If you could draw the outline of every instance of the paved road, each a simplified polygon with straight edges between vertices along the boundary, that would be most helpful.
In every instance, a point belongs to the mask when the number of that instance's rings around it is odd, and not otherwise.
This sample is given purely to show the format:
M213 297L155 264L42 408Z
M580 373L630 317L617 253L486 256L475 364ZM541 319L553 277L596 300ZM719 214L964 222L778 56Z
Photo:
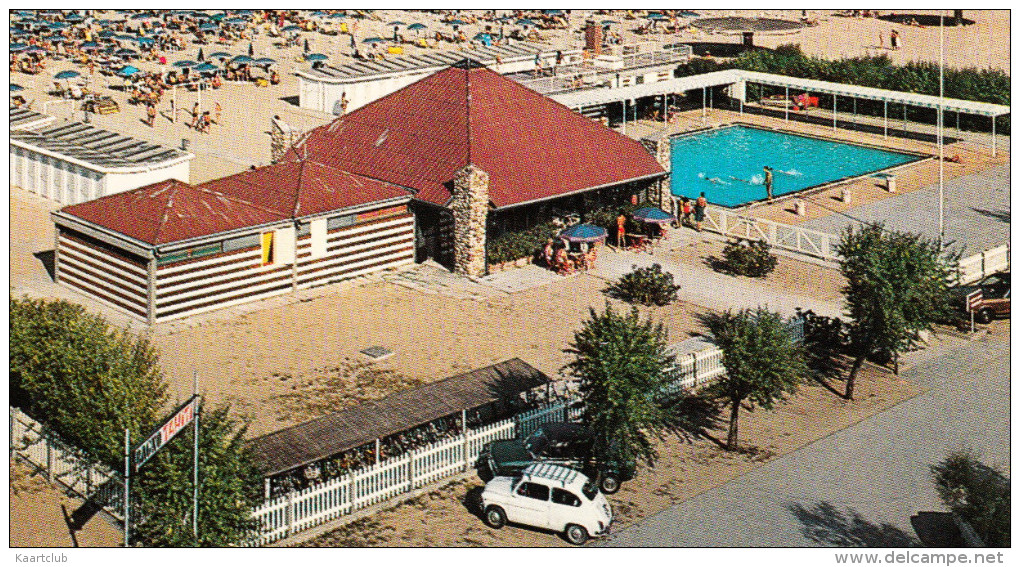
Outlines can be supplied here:
M984 462L1009 465L1009 337L996 336L969 343L961 341L936 357L926 352L903 376L931 390L728 483L619 532L604 543L619 546L894 546L921 545L910 518L921 511L945 511L933 490L928 467L953 449L965 444L982 453Z

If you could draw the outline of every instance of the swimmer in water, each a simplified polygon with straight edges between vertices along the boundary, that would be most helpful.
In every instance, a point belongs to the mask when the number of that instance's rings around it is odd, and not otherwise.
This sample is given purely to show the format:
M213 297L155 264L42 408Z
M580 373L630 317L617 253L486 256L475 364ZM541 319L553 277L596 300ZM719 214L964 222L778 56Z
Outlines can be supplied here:
M803 175L802 173L794 169L788 170L786 171L778 169L773 170L787 175L794 176L799 176Z
M727 185L731 184L717 177L712 177L707 179L708 181L717 184Z

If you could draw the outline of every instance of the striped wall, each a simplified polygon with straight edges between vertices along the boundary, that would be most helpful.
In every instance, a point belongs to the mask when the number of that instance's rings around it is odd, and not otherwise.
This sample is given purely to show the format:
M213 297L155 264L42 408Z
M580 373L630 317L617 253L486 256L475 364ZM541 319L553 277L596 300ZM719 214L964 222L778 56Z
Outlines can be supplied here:
M141 319L146 320L148 298L148 284L146 259L117 250L100 241L64 227L58 227L55 279L60 283L84 293L97 300L120 311Z
M293 260L263 264L263 251L261 245L169 262L176 252L167 253L162 260L153 261L152 320L160 322L344 280L412 263L414 259L414 217L404 204L340 216L351 219L350 224L327 230L326 217L320 219L324 240L313 250L312 235L305 222L295 242ZM57 271L59 281L141 320L149 320L149 295L148 260L112 250L111 246L59 225ZM293 222L273 228L293 233ZM281 253L279 257L287 259L289 254Z

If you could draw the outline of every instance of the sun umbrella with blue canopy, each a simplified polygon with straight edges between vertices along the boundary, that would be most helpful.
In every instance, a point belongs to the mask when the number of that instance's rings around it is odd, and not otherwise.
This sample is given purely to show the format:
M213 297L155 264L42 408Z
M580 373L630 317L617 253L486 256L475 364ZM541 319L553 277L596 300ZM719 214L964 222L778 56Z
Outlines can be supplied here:
M478 41L482 43L487 46L491 44L492 39L490 34L484 33L477 33L473 38L474 41Z
M655 20L661 20L668 19L666 16L660 13L651 13L645 16L646 19Z
M138 68L130 65L127 65L117 71L118 75L127 77L135 74L141 71Z
M607 232L604 228L589 224L584 223L575 225L566 229L559 234L559 238L571 242L594 242L604 240L607 236Z
M407 25L407 24L403 22L398 20L399 21L393 21L388 23L387 26L403 26Z
M255 60L251 57L246 55L239 55L230 60L229 64L248 64Z
M384 42L387 41L383 39L378 37L370 37L363 40L362 39L362 43L371 44Z
M47 25L45 26L51 29L61 29L65 28L69 25L63 22L53 22L46 24Z
M156 42L153 38L145 37L138 37L134 39L134 41L139 44L152 44Z
M192 68L193 70L201 73L214 72L220 70L217 66L207 62L198 65Z
M418 30L425 29L428 27L427 26L421 23L411 23L407 28L407 29L416 31Z
M209 55L209 58L222 59L227 59L232 57L232 55L226 52L216 52Z
M301 27L297 25L290 25L283 27L281 31L287 32L294 31L301 31Z
M56 79L64 80L68 79L72 79L80 76L79 72L71 70L66 70L58 73L54 75Z
M17 84L11 83L9 86L10 92L17 92L25 89L24 88L23 86Z
M603 25L614 25L619 23L619 22L615 20L608 19L606 20L602 20L601 23Z
M455 19L445 23L447 23L447 25L456 26L466 25L466 22L458 19Z
M243 24L247 23L247 20L243 18L237 17L233 17L225 20L224 21L225 23L234 24Z
M278 63L274 59L267 57L264 57L256 59L252 62L255 65L272 65ZM315 55L322 55L320 54L312 54ZM308 59L307 55L305 59Z
M553 16L557 15L561 15L564 13L563 10L555 9L551 9L553 10L543 10L543 14Z
M113 37L117 35L115 31L109 30L104 30L98 33L98 36L106 38Z
M84 16L80 14L76 13L72 13L65 16L65 21L79 22L84 20Z
M666 224L674 221L675 217L659 208L655 207L643 207L633 211L632 216L635 221L657 224Z
M174 67L183 68L187 68L196 66L198 64L194 61L190 60L183 60L172 63Z
M328 59L327 55L320 53L312 53L305 56L305 60L310 61L323 61Z
M28 44L22 43L12 43L8 45L10 51L15 52L27 49L29 47Z
M132 21L133 20L137 20L150 19L154 17L152 14L146 13L138 13L140 14L135 14L131 16Z
M215 24L210 22L206 22L208 23L204 23L199 26L199 30L204 31L209 31L218 29L218 25Z

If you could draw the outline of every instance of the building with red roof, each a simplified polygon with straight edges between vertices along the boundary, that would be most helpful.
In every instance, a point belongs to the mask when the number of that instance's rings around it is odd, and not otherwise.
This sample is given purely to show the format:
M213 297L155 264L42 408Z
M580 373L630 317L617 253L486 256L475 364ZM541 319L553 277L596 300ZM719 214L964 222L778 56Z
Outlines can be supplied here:
M303 156L349 171L399 185L415 191L415 211L419 218L419 260L429 256L456 267L456 211L458 174L469 167L487 176L487 186L472 189L488 208L482 218L488 238L551 218L557 209L577 211L587 202L611 204L615 199L645 191L667 173L643 145L473 61L464 60L309 132L290 152L291 159Z
M395 267L431 257L468 276L485 274L488 242L504 233L539 224L564 211L580 212L657 191L666 172L643 145L467 59L309 132L276 163L197 185L172 180L66 207L52 214L57 227L56 280L151 323Z
M147 322L162 321L396 267L413 261L414 219L407 207L412 194L404 188L309 160L289 160L194 186L174 179L67 207L51 214L57 228L55 280Z

